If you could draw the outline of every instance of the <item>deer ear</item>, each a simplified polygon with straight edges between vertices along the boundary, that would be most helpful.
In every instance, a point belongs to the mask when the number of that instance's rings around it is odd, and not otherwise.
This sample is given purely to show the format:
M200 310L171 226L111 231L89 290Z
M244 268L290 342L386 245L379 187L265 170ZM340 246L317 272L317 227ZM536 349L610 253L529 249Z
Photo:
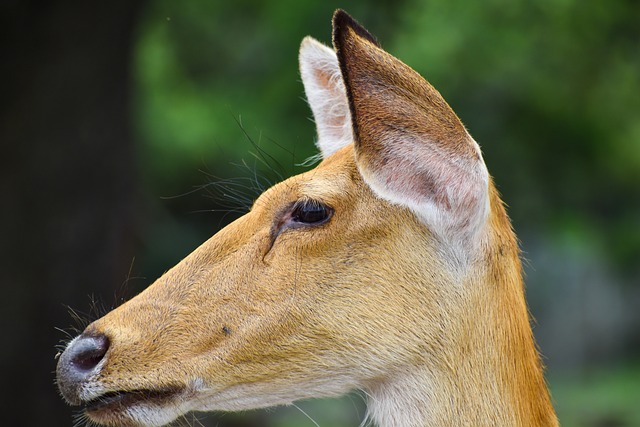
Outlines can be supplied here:
M306 37L302 42L299 55L300 71L308 102L313 113L316 124L318 136L317 144L322 154L325 158L344 146L352 143L353 137L350 113L344 86L336 54L333 50L310 37Z
M484 224L488 213L488 190L489 176L479 148L454 112L435 89L411 68L382 50L371 35L348 15L340 10L335 13L333 38L345 86L351 114L357 165L364 179L377 195L392 202L408 206L438 237L461 248L469 247Z

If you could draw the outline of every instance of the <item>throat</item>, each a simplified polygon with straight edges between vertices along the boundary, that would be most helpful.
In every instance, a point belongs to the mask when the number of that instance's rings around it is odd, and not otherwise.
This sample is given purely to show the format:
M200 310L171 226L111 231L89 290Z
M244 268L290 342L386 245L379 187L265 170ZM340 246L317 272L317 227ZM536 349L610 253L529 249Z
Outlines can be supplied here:
M522 389L507 383L503 373L490 372L491 368L485 370L477 367L475 374L464 369L460 370L437 370L425 367L412 367L398 372L386 379L375 383L366 389L368 397L368 417L379 427L429 427L453 425L558 426L557 420L549 398L548 392L541 375Z
M409 370L400 372L389 378L372 384L366 391L368 398L368 418L372 420L377 427L391 427L426 426L447 425L440 422L444 417L436 413L447 407L439 402L436 393L437 389L433 376L426 370Z

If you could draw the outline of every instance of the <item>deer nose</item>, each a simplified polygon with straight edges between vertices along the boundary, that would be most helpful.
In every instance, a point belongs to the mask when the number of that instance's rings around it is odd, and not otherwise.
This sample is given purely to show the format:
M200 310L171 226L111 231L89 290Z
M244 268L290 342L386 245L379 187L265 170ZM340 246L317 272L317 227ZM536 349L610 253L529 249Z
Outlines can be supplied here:
M91 372L103 358L109 347L109 339L104 335L96 336L81 336L71 345L66 350L68 361L74 368L80 372L87 373Z
M64 397L69 403L79 405L82 401L81 388L88 379L97 372L99 363L102 361L109 347L110 342L107 336L101 334L99 335L81 335L71 342L59 358L57 369L57 380L60 391Z

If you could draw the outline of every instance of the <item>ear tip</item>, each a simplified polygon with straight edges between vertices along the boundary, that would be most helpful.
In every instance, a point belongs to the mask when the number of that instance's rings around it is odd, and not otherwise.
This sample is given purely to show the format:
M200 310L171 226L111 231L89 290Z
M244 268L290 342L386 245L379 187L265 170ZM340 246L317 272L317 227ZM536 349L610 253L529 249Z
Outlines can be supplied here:
M301 50L304 49L315 46L320 44L321 43L314 38L310 36L305 36L302 41L301 44Z
M334 29L339 26L344 22L351 21L353 21L353 18L344 10L339 8L335 10L332 20L333 20Z
M310 36L305 36L300 44L299 55L301 59L305 57L310 55L312 50L314 50L319 42L317 42L314 38Z
M310 36L303 37L300 47L300 54L303 55L310 54L317 51L328 51L333 53L333 50L319 41L314 38Z
M341 46L343 39L351 34L350 30L358 36L367 40L376 46L380 46L376 38L372 35L361 25L346 12L342 9L338 9L334 12L333 19L333 41L334 45L337 49Z
M336 61L336 54L334 50L312 37L308 36L302 40L299 51L299 62L300 72L303 74L327 63L327 62Z

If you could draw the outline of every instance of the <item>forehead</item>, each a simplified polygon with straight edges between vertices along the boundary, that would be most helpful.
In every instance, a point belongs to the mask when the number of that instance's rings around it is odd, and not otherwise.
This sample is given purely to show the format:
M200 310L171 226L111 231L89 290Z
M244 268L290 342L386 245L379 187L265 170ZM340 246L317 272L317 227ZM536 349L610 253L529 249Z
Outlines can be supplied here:
M354 160L353 148L349 146L338 151L324 160L315 168L309 171L290 178L276 185L263 194L261 198L271 199L273 198L280 199L284 198L289 199L308 198L326 202L338 201L342 199L354 197L357 192L361 191L363 183Z
M341 198L357 190L363 183L355 163L353 147L350 145L338 151L322 161L316 168L297 177L299 189L302 196L324 200Z

